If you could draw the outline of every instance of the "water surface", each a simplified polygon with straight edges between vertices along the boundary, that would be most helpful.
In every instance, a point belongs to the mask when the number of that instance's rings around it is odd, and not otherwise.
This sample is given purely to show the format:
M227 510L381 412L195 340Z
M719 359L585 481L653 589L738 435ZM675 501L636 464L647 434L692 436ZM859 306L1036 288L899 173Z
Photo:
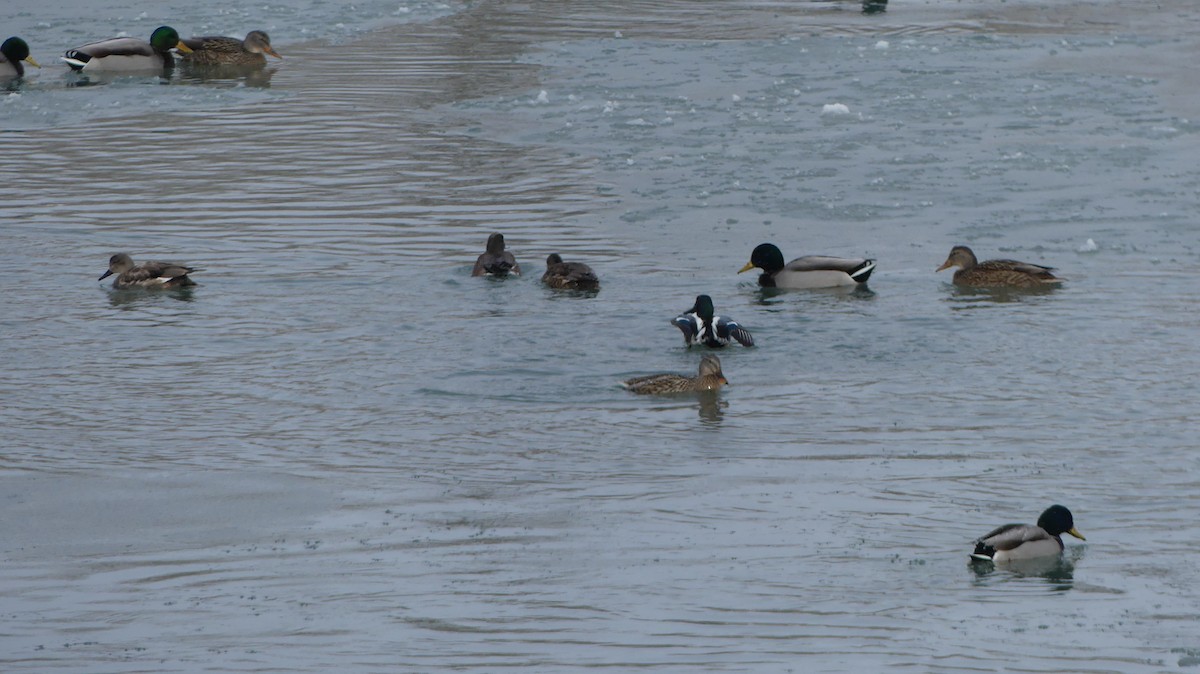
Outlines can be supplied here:
M83 87L55 65L1 98L5 285L0 304L3 408L0 661L3 671L577 671L1174 671L1197 662L1195 387L1197 373L1196 99L1189 52L1200 16L1190 3L1083 2L1067 8L927 1L863 18L854 3L588 3L364 4L359 12L298 2L211 18L197 8L105 4L102 34L170 21L187 34L268 29L284 60L251 79L127 78ZM694 371L699 360L667 322L703 292L753 332L759 347L720 353L730 385L718 402L631 397L616 382L639 373ZM1050 503L1068 504L1087 540L1044 567L974 571L965 562L971 539L1006 521L1032 521ZM775 241L788 257L817 252L879 259L869 290L767 294L737 272L760 241ZM933 272L954 245L1058 267L1068 283L1036 295L958 291ZM116 293L93 281L114 251L204 267L187 293ZM85 37L63 8L25 9L15 26L44 64ZM536 281L547 253L587 261L603 279L596 296L548 291ZM527 274L503 281L468 277L490 231L502 231Z

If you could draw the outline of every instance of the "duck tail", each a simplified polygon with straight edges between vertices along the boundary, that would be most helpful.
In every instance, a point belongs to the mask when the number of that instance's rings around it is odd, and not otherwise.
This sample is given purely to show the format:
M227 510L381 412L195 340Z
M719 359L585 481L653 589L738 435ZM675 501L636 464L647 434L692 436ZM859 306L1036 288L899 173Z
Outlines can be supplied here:
M867 259L859 266L850 272L851 278L858 283L866 283L877 265L874 259Z

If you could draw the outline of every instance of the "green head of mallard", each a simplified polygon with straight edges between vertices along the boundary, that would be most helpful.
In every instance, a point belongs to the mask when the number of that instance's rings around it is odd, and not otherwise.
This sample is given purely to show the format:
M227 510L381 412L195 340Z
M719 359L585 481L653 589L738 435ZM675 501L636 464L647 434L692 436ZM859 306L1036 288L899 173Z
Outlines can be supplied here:
M163 54L172 49L177 49L182 52L187 53L192 52L192 49L182 42L177 31L171 27L167 26L161 26L154 30L149 41L154 51Z
M1087 540L1074 526L1072 513L1065 507L1061 505L1053 505L1042 513L1037 522L1037 526L1041 528L1051 535L1056 536L1066 533L1081 540Z
M5 40L0 46L0 53L11 63L19 69L20 62L26 62L36 67L41 67L31 56L28 44L21 38L14 36Z
M752 252L750 260L738 273L746 272L754 268L762 269L766 274L772 274L783 269L785 265L783 254L777 246L769 243L764 243L757 246Z
M715 314L714 306L710 296L706 295L698 295L693 306L688 313L694 313L702 319L706 324L711 322Z
M935 271L939 272L948 268L956 266L964 270L972 268L977 265L977 258L971 249L966 246L957 245L953 247L946 261Z

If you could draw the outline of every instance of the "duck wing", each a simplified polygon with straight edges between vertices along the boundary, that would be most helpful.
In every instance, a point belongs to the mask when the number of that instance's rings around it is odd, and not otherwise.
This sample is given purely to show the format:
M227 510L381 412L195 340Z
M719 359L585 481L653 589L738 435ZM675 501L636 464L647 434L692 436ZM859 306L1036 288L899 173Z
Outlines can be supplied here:
M155 279L165 283L188 275L199 270L195 268L173 263L150 261L135 267L122 275L123 279L129 282L139 283L148 280Z
M594 284L598 283L598 278L592 269L587 265L583 263L573 262L563 263L566 268L566 275L572 282L583 284Z
M702 330L702 320L694 313L686 313L677 316L671 320L671 323L680 329L688 346L692 345Z
M502 253L484 253L478 256L477 260L472 270L472 276L480 276L486 274L498 276L503 276L511 274L520 275L520 268L512 254L506 251Z
M235 38L223 36L197 36L180 40L193 50L209 50L231 52L238 52L243 51L243 41Z
M1012 550L1024 544L1036 541L1052 539L1051 535L1039 526L1026 524L1006 524L996 529L975 541L975 549L971 556L992 558L996 552Z
M845 258L817 255L811 255L794 259L785 266L785 271L802 272L837 271L845 273L858 283L865 283L875 268L875 260L863 258Z
M1031 275L1041 278L1052 279L1056 278L1052 273L1055 268L1028 263L1015 260L1005 259L998 259L985 261L976 265L975 269L986 271L997 271L1016 272Z
M101 58L113 56L154 56L155 52L149 43L140 39L129 37L122 37L103 40L86 44L66 52L65 59L81 60L85 63L93 58Z
M743 346L748 347L754 346L754 340L750 333L734 320L721 317L716 317L714 321L717 337L722 340L728 341L731 339L736 341Z

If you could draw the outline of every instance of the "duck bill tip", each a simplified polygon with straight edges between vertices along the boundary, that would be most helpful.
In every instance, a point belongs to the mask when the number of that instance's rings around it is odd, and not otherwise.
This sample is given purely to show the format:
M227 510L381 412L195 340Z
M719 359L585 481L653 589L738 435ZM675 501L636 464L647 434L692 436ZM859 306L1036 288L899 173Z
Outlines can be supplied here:
M747 262L738 272L739 274L750 270L754 268L755 266L753 262Z

